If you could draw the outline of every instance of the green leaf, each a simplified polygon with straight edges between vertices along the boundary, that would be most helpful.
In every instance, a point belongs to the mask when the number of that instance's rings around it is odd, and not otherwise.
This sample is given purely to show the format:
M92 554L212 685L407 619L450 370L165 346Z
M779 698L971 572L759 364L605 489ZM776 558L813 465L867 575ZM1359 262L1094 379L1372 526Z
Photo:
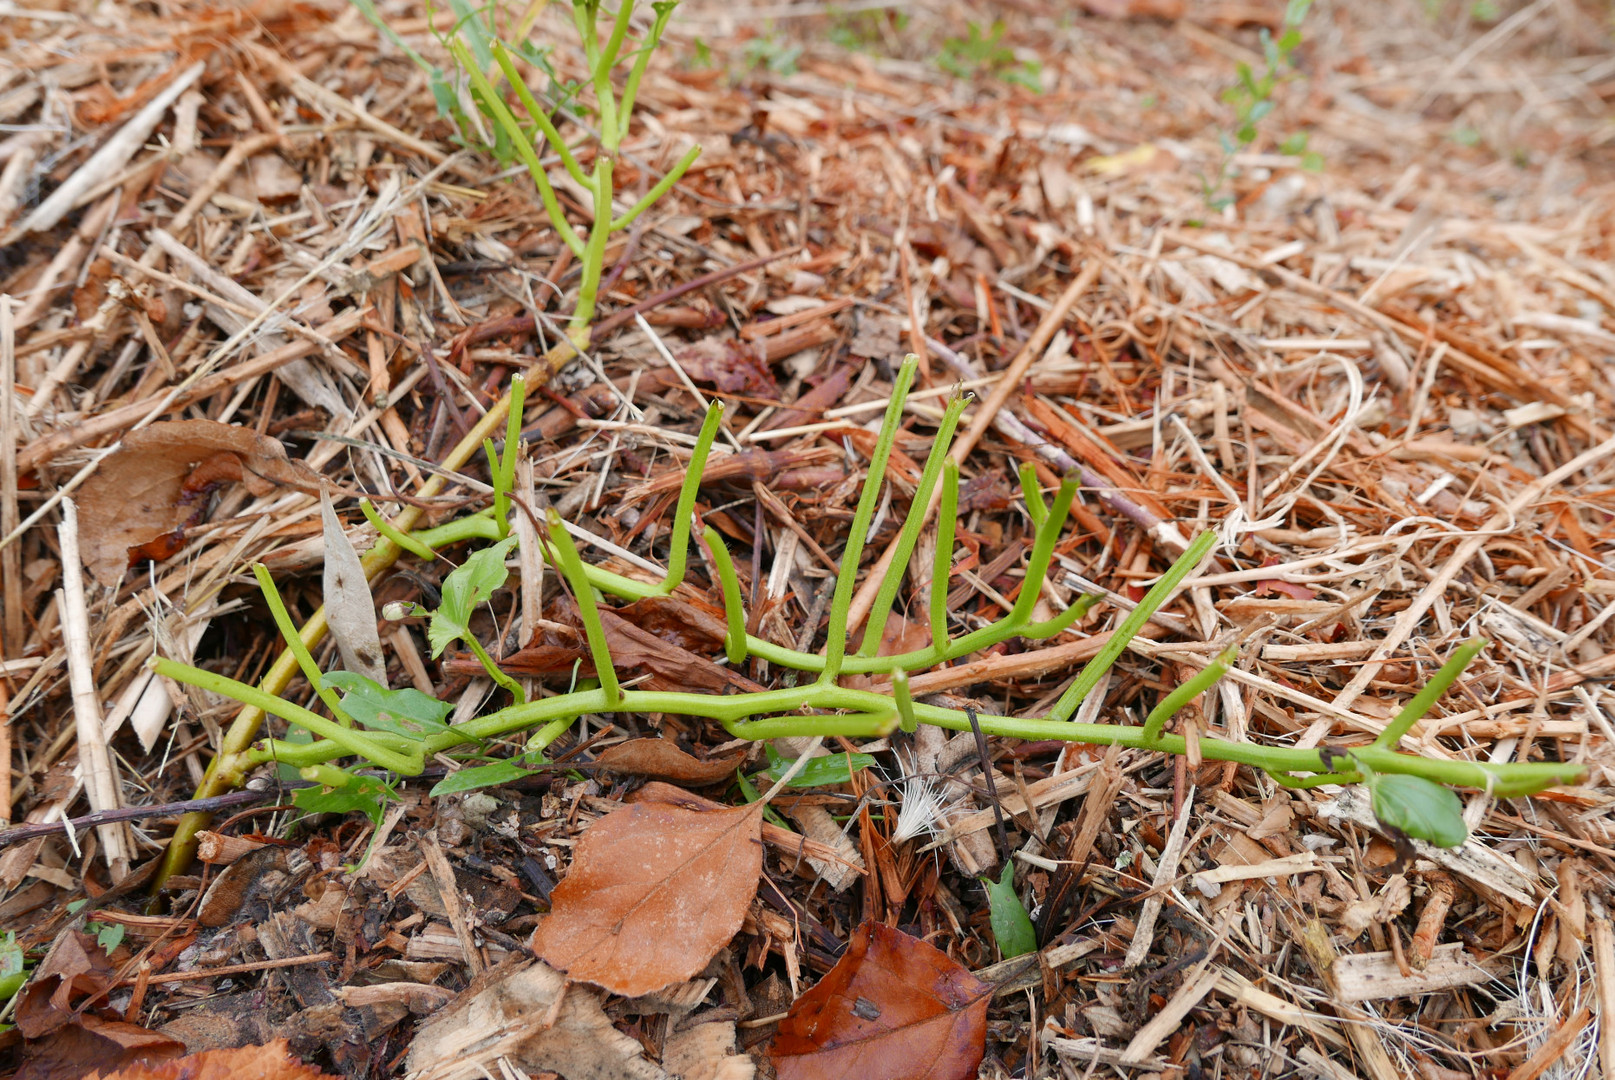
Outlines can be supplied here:
M747 804L755 803L762 797L755 787L741 771L737 769L736 774L737 781L743 797ZM765 819L774 824L789 831L794 831L793 827L777 812L770 806L764 806L763 811Z
M855 753L832 755L813 759L788 783L788 787L812 787L838 784L850 781L852 773L875 764L875 758L870 754ZM764 745L770 762L768 774L776 783L795 764L795 760L782 757L769 745Z
M445 721L454 708L453 704L440 701L418 690L410 688L391 690L362 675L353 672L339 671L323 675L323 683L343 689L342 707L359 723L370 729L386 731L416 739L449 729Z
M996 882L986 876L980 879L986 887L989 901L991 927L1002 957L1008 959L1034 952L1037 948L1035 930L1026 910L1014 888L1014 866L1012 861L1004 866L1000 879Z
M458 770L437 783L430 791L431 796L471 791L515 782L529 775L531 771L507 760Z
M25 954L22 948L16 944L15 931L7 931L0 940L0 1002L8 1000L16 994L28 977Z
M109 955L115 950L125 937L126 927L120 923L107 924L93 923L87 924L86 929L94 926L97 936L97 944Z
M469 623L476 607L490 598L493 592L504 584L508 576L505 560L519 539L513 535L470 556L444 580L440 605L427 628L432 658L437 658L449 644L470 635Z
M1463 844L1469 833L1462 817L1462 803L1453 790L1422 777L1402 774L1374 774L1365 772L1365 781L1370 787L1374 814L1381 823L1414 838L1425 840L1439 847L1452 848Z
M1286 155L1293 156L1301 155L1306 149L1308 142L1308 132L1296 132L1288 137L1280 144L1279 152Z
M362 812L378 826L382 820L384 803L393 796L388 785L372 777L355 775L348 786L331 790L323 790L317 787L304 788L293 793L293 805L308 814Z

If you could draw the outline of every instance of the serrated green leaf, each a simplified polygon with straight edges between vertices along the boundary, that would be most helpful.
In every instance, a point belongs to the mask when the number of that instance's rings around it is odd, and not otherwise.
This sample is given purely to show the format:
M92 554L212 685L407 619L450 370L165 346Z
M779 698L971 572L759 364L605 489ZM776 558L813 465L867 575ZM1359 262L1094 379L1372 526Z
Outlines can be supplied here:
M440 604L427 629L432 658L439 657L448 645L470 635L469 623L477 605L486 601L509 578L505 560L517 542L517 536L513 536L476 552L444 579Z
M1459 846L1467 839L1468 831L1463 819L1461 801L1452 790L1423 777L1401 774L1364 774L1371 791L1373 812L1381 823L1414 838L1425 840L1439 847L1450 848Z
M386 731L412 738L419 739L428 734L447 730L446 717L454 710L452 703L442 702L414 688L394 690L381 686L373 680L353 672L341 671L325 674L323 683L343 689L342 707L359 723L370 729Z
M789 783L788 787L812 787L838 784L850 781L852 773L876 764L874 757L868 754L855 753L831 755L812 759ZM768 774L776 783L795 763L795 759L784 758L775 751L771 745L765 745L770 764Z
M980 879L985 885L988 895L991 927L1002 957L1006 959L1035 952L1037 948L1035 930L1030 918L1014 887L1014 866L1012 862L1005 865L998 882L986 876Z
M530 771L510 761L498 761L487 765L471 767L458 770L437 783L430 791L431 796L471 791L514 782L530 775Z

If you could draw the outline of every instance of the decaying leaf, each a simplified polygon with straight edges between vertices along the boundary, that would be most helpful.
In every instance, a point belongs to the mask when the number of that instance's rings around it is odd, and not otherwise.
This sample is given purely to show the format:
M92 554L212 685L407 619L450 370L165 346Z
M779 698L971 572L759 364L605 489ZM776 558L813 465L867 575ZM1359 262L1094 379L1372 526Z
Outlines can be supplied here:
M985 1049L986 1013L993 988L929 944L887 926L868 920L857 929L847 950L831 972L795 1002L776 1034L771 1053L780 1080L813 1080L856 1076L866 1080L963 1080L975 1077Z
M761 815L756 806L709 811L642 802L615 810L593 824L580 839L571 869L552 894L552 912L535 931L530 945L535 953L575 979L590 982L623 996L639 996L694 976L738 932L762 870Z
M186 1048L174 1038L133 1024L86 1014L27 1046L27 1059L14 1075L17 1080L79 1080L98 1068L112 1070L125 1066L136 1067L139 1062L161 1063L184 1054Z
M733 1021L699 1023L669 1036L664 1046L663 1065L667 1072L684 1080L753 1080L756 1070L750 1056L734 1053L737 1031Z
M386 668L378 631L374 600L360 559L335 513L328 491L322 486L320 497L325 554L323 579L324 605L330 631L338 646L345 670L365 676L383 687L387 684Z
M706 761L700 760L680 749L670 740L654 738L638 738L609 747L597 757L596 764L617 773L648 777L697 786L714 784L732 777L745 757L744 753Z
M582 986L568 986L564 976L542 963L526 964L516 960L493 968L478 976L461 996L419 1031L409 1051L406 1066L408 1080L474 1080L502 1074L496 1062L503 1056L529 1072L559 1071L569 1080L667 1080L666 1072L643 1057L641 1044L615 1028L602 1009L600 993Z
M110 1072L93 1073L91 1080L227 1080L248 1076L269 1080L314 1080L331 1075L304 1062L291 1052L287 1039L277 1039L267 1045L214 1049L154 1064L138 1063Z
M207 420L158 422L124 437L120 449L107 457L79 491L82 558L93 576L104 585L117 585L134 556L165 556L178 548L176 543L162 544L158 550L141 551L142 546L174 537L204 513L209 495L221 484L243 482L254 495L265 495L282 485L312 492L319 488L319 475L302 463L289 460L281 443L247 429Z

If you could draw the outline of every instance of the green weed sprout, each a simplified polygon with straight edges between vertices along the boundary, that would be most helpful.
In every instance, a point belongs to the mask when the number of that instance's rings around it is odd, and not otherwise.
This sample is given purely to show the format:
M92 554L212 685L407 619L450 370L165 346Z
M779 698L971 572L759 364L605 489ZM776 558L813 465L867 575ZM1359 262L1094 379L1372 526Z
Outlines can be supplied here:
M690 148L637 202L619 214L614 206L613 170L622 141L628 135L633 108L647 65L677 4L677 0L653 2L654 20L636 49L625 52L636 0L621 0L603 43L597 30L601 0L573 0L573 20L586 57L598 133L591 169L586 170L550 117L550 111L534 97L514 65L511 46L496 39L487 44L488 54L519 101L528 122L524 125L492 82L486 63L479 63L475 39L451 41L450 48L469 79L477 102L529 171L553 228L580 263L580 292L567 328L574 349L584 347L595 309L609 235L624 230L678 182L700 153L699 145ZM547 145L569 177L590 194L592 222L583 232L566 216L538 152ZM613 73L624 60L627 68L620 94L613 88Z
M925 723L956 731L972 730L967 713L912 699L908 674L1016 638L1046 638L1066 629L1094 600L1086 596L1046 621L1031 620L1075 488L1067 479L1047 506L1027 477L1027 509L1036 529L1020 592L1009 612L985 627L950 638L943 608L951 569L953 509L957 504L958 471L946 454L963 402L950 402L900 533L900 544L877 593L879 626L910 560L930 484L942 483L939 539L932 569L931 645L898 656L874 656L870 630L850 652L848 613L866 538L917 361L912 355L899 370L837 576L824 652L809 654L748 635L740 585L723 539L710 527L704 534L726 613L725 656L737 665L754 656L815 677L796 686L728 695L624 688L618 679L598 605L600 596L631 600L667 593L682 577L700 468L689 469L680 495L667 576L661 582L640 582L583 562L559 517L551 511L540 546L574 594L599 684L528 702L473 638L469 612L504 581L504 559L514 538L498 539L498 526L484 513L410 538L427 549L481 535L499 542L472 555L444 581L444 600L429 630L435 654L454 639L465 641L512 696L513 703L482 716L448 725L448 707L414 691L391 691L350 674L319 675L306 648L293 649L335 719L327 718L251 686L165 658L151 661L161 675L254 705L310 732L313 741L266 740L214 765L238 784L248 770L273 761L299 769L336 788L353 770L315 768L348 758L407 777L419 773L428 757L528 731L525 759L531 762L580 715L602 713L664 713L708 717L739 738L831 735L873 737ZM1202 758L1243 763L1290 787L1366 782L1382 824L1411 836L1451 845L1466 835L1447 785L1480 789L1501 796L1525 795L1581 779L1583 766L1558 762L1493 763L1429 759L1396 748L1485 643L1466 643L1371 744L1340 749L1302 749L1200 737ZM1187 753L1186 737L1165 730L1173 714L1216 682L1236 659L1232 648L1161 700L1142 725L1074 722L1069 719L1149 618L1167 602L1215 545L1215 533L1203 532L1126 617L1046 716L978 716L984 735L1122 746L1174 754ZM523 772L515 763L496 763L456 782L455 790L510 780ZM888 678L890 687L855 688L839 684L844 673ZM703 425L698 458L706 453L717 427L715 407ZM276 615L289 645L297 636L288 619ZM333 686L348 690L340 703L328 696Z

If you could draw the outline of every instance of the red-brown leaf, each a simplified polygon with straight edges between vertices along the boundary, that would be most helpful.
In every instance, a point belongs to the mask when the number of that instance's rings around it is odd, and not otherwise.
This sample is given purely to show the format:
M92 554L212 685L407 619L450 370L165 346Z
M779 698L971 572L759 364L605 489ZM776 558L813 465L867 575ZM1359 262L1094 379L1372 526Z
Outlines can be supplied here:
M737 932L756 890L762 866L761 815L754 806L705 812L665 805L636 804L613 811L590 826L579 842L570 871L552 894L552 912L534 932L530 945L536 954L574 979L593 983L622 996L639 996L694 976Z
M710 785L728 779L744 759L744 753L718 759L702 761L680 749L670 740L656 738L638 738L609 747L596 758L596 764L619 774L643 776L698 786Z
M94 1074L105 1080L235 1080L246 1076L266 1080L317 1080L330 1075L304 1062L291 1052L287 1039L278 1039L265 1046L247 1046L209 1050L156 1064L141 1063L127 1066L115 1072Z
M862 1080L967 1080L976 1076L985 1048L986 1014L993 988L931 945L879 923L866 922L859 927L841 960L818 984L798 998L776 1034L771 1053L780 1080L814 1080L857 1076Z

